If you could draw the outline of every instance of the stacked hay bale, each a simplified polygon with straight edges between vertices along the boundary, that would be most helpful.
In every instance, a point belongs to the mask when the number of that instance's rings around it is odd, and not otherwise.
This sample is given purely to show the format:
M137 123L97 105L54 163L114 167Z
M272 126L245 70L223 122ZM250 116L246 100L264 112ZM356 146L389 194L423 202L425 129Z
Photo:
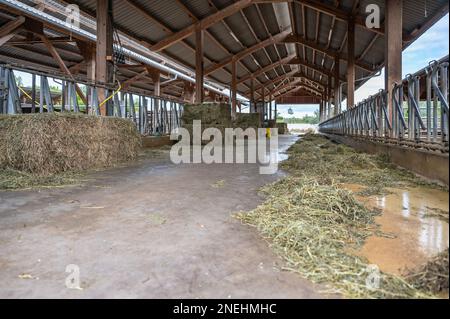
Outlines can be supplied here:
M109 117L98 117L85 115L65 114L50 114L4 115L0 116L0 169L12 169L40 175L48 175L68 171L82 170L96 168L110 167L116 164L136 158L141 145L141 138L132 122L124 119Z
M277 125L276 120L269 120L268 123L268 127L271 128L277 128Z
M211 103L206 103L202 104L187 104L184 106L182 118L182 126L188 130L192 139L193 133L193 120L201 120L201 124L202 134L205 129L210 128L216 128L220 130L223 136L225 136L225 128L229 128L232 127L231 108L229 104ZM208 141L202 141L203 144L208 143Z
M278 133L278 134L282 135L290 133L289 132L287 123L277 123Z

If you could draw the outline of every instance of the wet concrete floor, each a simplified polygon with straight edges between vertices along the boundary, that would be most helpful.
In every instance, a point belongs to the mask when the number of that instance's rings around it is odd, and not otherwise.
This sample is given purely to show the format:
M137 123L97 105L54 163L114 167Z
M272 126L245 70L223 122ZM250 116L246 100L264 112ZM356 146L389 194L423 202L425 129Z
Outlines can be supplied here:
M322 289L292 273L279 271L284 262L274 255L270 248L254 229L241 224L231 216L233 212L255 208L263 199L258 194L259 187L282 177L282 172L272 175L259 175L259 165L249 164L175 165L170 162L168 153L156 154L154 158L142 160L135 165L94 173L86 185L36 191L0 192L0 298L298 298L328 298L318 292ZM386 272L399 273L406 267L413 268L448 247L448 222L427 216L430 210L439 209L448 212L448 192L423 188L403 190L391 190L392 194L380 197L359 198L367 204L383 209L383 214L376 219L384 232L392 234L396 238L371 237L359 253ZM79 267L81 289L68 289L66 267L72 264ZM280 136L280 154L298 139L293 136ZM362 188L357 185L344 185L356 191Z
M173 165L167 153L155 159L142 161L137 165L95 173L86 186L34 191L0 192L0 298L7 298L276 298L321 298L317 287L295 274L279 270L283 263L253 229L240 223L231 216L233 212L255 208L264 199L257 195L259 187L280 178L282 174L260 175L258 166L254 164L207 165L203 164ZM80 268L80 290L66 288L66 267L72 264ZM296 137L284 136L279 138L281 152L296 141Z
M382 214L376 218L376 222L381 226L380 230L388 236L373 236L368 239L359 254L367 258L371 264L376 264L383 271L400 275L418 267L426 263L428 259L447 249L449 245L449 226L448 222L449 206L449 193L441 190L424 187L403 189L388 189L389 194L381 196L357 197L360 201L371 207L382 209ZM364 190L361 185L344 185L344 187L355 191ZM436 218L436 212L440 213L445 218Z

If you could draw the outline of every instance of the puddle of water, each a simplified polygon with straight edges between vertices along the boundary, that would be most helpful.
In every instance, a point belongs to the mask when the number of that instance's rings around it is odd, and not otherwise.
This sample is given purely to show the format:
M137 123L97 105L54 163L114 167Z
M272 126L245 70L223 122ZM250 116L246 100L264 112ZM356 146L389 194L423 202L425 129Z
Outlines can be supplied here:
M449 213L449 193L440 190L424 188L412 188L410 189L388 189L392 193L384 196L358 197L358 199L369 206L381 209L383 213L375 219L380 224L382 232L394 235L396 238L389 238L373 236L368 239L360 251L360 255L366 257L370 263L378 265L382 271L400 275L406 269L413 269L425 263L432 257L448 248L449 244L449 227L448 220L444 221L437 218L428 216L433 208ZM342 187L357 192L365 188L360 185L348 184Z

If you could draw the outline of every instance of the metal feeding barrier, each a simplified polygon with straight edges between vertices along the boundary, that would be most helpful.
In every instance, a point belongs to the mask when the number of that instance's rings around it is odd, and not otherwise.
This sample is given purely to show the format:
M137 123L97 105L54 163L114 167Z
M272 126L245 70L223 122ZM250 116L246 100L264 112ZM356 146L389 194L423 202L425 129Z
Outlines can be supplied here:
M407 75L403 81L395 85L391 97L385 89L340 114L320 123L319 130L323 133L365 138L380 142L386 142L443 151L448 153L449 149L449 80L449 60L448 56L438 61L431 61L427 67L412 75ZM392 111L388 107L389 98L392 102Z
M173 130L181 126L181 117L183 109L183 104L177 101L137 93L121 91L121 84L116 88L111 88L96 86L89 83L79 83L66 78L50 77L44 74L32 74L33 78L39 77L39 87L34 86L30 89L24 88L18 85L12 66L0 65L0 114L43 113L50 113L54 112L88 114L96 116L101 116L100 108L105 107L107 116L126 118L134 122L140 133L144 135L167 135ZM86 103L82 102L77 92L78 85L82 86L87 97ZM106 98L102 101L99 100L99 90L104 90ZM49 79L58 86L49 86Z

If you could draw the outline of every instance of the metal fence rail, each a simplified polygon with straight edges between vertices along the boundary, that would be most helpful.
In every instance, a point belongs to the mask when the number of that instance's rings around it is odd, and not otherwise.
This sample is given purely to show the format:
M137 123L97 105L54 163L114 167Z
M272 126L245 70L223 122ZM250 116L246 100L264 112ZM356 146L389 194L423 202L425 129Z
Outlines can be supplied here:
M432 61L427 67L412 75L408 75L402 82L395 85L391 97L385 89L341 113L336 116L322 122L319 126L319 131L323 133L352 136L379 141L440 150L445 152L449 151L449 109L448 105L449 97L449 61L448 56L439 61ZM392 100L392 111L388 107L388 99Z
M39 78L39 86L35 86L28 93L26 88L19 86L12 67L0 64L0 114L42 113L65 112L90 114L96 116L101 116L100 108L105 106L107 115L129 119L134 122L140 133L144 135L168 135L172 130L181 126L181 117L183 109L183 104L177 101L130 92L120 92L120 85L116 88L109 88L97 86L86 83L79 83L63 78L41 74L31 76ZM77 85L82 86L87 98L86 104L82 102L77 92ZM98 98L100 89L106 90L106 99L102 101ZM49 84L49 78L54 83L58 84L58 90L53 90Z

